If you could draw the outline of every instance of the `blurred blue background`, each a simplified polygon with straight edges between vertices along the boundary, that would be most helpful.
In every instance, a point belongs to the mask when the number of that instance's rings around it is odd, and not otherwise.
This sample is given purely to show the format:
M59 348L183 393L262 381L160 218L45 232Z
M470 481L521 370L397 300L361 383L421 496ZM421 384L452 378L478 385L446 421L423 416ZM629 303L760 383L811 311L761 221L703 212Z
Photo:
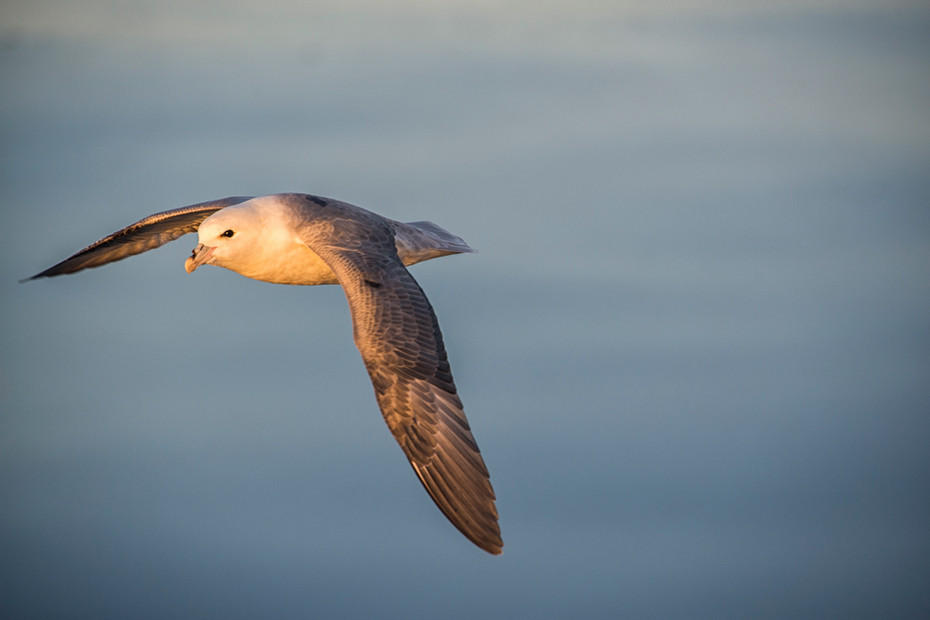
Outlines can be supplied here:
M2 331L0 346L0 606L9 618L273 618L926 617L930 610L930 8L924 2L617 2L196 2L17 0L0 8L0 196ZM353 340L344 298L338 287L286 287L254 282L218 268L183 272L193 236L125 262L70 277L16 284L100 237L150 213L221 196L303 191L340 198L402 220L430 219L467 239L480 253L432 261L411 269L436 307L461 393L498 493L505 554L494 558L473 547L435 510L384 426Z

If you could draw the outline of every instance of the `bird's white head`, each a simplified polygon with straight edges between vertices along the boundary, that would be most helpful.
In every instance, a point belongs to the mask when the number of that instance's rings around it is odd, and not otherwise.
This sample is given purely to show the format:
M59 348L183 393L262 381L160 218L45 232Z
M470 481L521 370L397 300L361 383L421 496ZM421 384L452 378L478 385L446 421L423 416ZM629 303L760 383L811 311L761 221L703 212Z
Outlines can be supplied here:
M247 277L267 281L293 283L282 275L295 251L310 252L296 237L296 231L288 216L289 212L276 196L264 196L222 209L205 219L198 228L198 245L185 263L185 269L190 273L202 264L211 264L229 269Z
M190 273L202 264L213 264L238 271L237 266L249 261L256 245L257 238L261 236L264 229L261 209L247 200L247 202L221 209L203 221L198 229L198 245L185 263L185 269Z

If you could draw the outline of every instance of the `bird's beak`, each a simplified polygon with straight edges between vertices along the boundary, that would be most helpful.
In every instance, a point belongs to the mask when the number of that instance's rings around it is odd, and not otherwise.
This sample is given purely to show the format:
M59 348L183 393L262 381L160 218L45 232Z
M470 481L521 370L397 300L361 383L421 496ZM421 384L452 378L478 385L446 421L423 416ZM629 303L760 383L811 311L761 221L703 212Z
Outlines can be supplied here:
M201 264L209 263L212 258L215 247L199 244L196 248L193 249L191 256L186 259L185 264L185 269L187 273L191 273L197 269Z

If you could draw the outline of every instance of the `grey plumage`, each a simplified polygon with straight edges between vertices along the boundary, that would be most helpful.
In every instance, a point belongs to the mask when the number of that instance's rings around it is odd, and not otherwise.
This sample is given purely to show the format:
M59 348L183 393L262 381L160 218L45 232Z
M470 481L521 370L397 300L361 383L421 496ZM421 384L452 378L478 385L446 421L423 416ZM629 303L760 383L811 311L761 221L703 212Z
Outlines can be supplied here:
M237 196L199 203L154 214L140 220L95 242L55 265L23 281L73 273L84 269L96 267L120 260L153 249L189 233L195 232L202 221L220 209L249 200L251 197Z
M475 544L492 553L499 553L502 547L494 494L487 470L457 394L436 316L426 296L394 252L394 233L381 217L348 205L320 207L297 203L293 206L303 214L301 238L333 269L346 294L353 320L354 338L370 376L383 417L429 495L452 523Z
M382 415L427 492L447 518L468 538L487 552L498 554L502 548L495 497L486 468L457 393L436 316L426 296L405 266L442 255L472 251L463 240L429 222L401 223L347 203L304 194L281 194L256 198L232 197L198 204L150 216L104 238L30 279L66 274L112 262L151 249L199 228L200 244L192 257L197 259L189 270L204 262L226 267L252 278L291 284L341 283L351 311L355 341L370 376Z

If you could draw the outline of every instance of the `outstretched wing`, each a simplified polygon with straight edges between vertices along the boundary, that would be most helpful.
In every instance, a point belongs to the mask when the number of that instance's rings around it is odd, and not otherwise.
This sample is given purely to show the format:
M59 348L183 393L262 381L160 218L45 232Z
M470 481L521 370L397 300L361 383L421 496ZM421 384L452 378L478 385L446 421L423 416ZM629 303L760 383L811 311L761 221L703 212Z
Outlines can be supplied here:
M196 231L201 222L213 213L225 207L247 201L250 197L236 196L196 204L154 214L136 222L99 240L61 262L27 279L31 280L39 278L74 273L84 269L96 267L153 249L189 233Z
M497 555L502 549L495 499L488 472L471 431L454 383L437 320L430 304L420 287L398 258L391 228L366 212L362 221L337 215L323 225L324 234L315 234L309 229L303 237L308 246L330 265L345 291L352 314L355 341L369 373L383 417L426 490L443 513L467 538L486 551Z

